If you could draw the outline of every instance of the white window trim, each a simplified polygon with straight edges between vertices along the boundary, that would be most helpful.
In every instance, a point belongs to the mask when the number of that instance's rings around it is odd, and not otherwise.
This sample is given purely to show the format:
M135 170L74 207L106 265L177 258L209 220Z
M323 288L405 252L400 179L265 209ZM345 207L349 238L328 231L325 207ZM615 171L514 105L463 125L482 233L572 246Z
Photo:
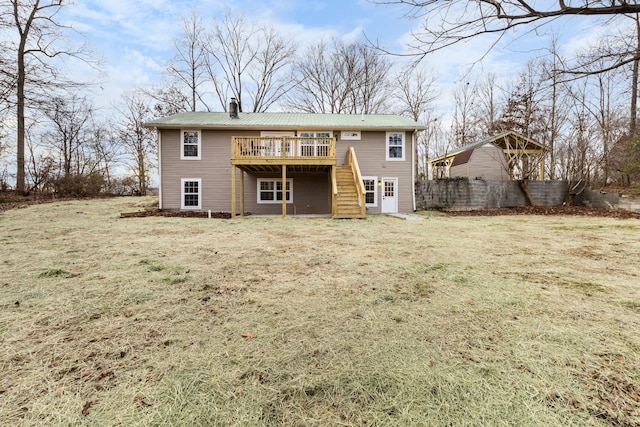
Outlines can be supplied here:
M385 151L386 151L385 155L387 161L404 161L406 154L406 135L404 131L399 131L397 132L387 132L385 140ZM402 143L401 147L402 151L402 158L393 158L389 156L389 138L391 134L400 134L402 137Z
M256 194L258 204L282 204L282 200L276 200L275 193L277 193L277 190L275 190L277 182L281 182L282 180L278 178L258 178L257 181L257 196ZM261 200L260 197L261 189L260 191L261 183L266 181L269 182L274 182L274 195L274 200ZM290 199L286 201L286 204L293 204L293 179L289 178L286 180L289 186ZM285 199L286 197L286 188L283 191Z
M181 209L186 210L200 210L202 207L202 178L181 178ZM185 183L188 182L198 182L198 206L185 206Z
M200 130L192 129L180 129L180 160L201 160L202 135ZM197 148L198 156L184 156L184 132L196 132L198 136L198 141Z
M362 180L370 180L374 181L374 192L373 190L374 197L374 203L366 203L367 208L368 207L377 207L378 205L378 195L379 191L378 182L378 177L374 176L362 176ZM364 181L363 184L364 186ZM366 192L365 195L366 197Z

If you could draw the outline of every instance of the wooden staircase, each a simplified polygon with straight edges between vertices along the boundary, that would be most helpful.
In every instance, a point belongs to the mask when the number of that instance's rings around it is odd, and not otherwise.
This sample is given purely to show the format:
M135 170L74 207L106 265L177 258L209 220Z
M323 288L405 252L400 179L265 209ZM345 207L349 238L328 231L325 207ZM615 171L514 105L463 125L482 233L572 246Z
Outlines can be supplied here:
M337 190L335 211L333 217L337 219L356 218L365 218L358 201L358 192L355 177L351 166L347 165L345 166L336 166L336 176Z

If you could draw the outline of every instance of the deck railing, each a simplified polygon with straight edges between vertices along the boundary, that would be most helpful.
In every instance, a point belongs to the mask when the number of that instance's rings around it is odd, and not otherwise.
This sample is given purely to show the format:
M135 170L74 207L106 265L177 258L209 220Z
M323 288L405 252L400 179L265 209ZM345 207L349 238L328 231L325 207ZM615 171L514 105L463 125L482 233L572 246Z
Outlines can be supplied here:
M281 158L296 159L335 159L336 155L336 143L335 138L311 137L259 137L232 137L232 158L237 160L246 159L277 159Z

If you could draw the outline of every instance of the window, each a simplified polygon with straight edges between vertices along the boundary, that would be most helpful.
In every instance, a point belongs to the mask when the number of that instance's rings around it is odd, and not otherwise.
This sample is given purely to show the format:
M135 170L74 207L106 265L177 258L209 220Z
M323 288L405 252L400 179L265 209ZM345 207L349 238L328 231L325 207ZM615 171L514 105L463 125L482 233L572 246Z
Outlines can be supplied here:
M405 160L404 139L404 133L392 132L387 132L387 149L386 160Z
M181 160L201 160L201 138L200 131L196 130L181 130Z
M190 179L181 179L181 209L201 209L201 196L202 192L201 179Z
M282 180L276 179L258 179L258 188L257 203L261 204L278 203L282 203ZM287 179L285 195L287 203L292 203L292 179Z
M298 136L304 138L320 138L318 139L314 139L302 140L301 143L300 156L310 156L315 157L317 156L324 157L328 156L329 138L331 138L332 132L321 132L306 131L302 132L299 132Z
M367 207L377 207L377 177L366 176L362 178L365 190L365 203Z

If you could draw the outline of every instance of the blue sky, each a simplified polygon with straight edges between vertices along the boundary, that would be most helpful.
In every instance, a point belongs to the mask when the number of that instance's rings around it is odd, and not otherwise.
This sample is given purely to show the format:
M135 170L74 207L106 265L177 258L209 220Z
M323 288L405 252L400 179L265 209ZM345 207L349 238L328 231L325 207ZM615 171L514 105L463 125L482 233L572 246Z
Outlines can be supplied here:
M345 40L364 40L364 34L383 41L386 47L395 50L402 49L402 38L410 29L410 22L402 18L402 12L398 7L374 5L363 0L345 1L310 1L274 0L265 1L243 0L185 0L181 1L159 0L83 0L66 7L62 15L86 40L89 46L102 60L102 74L78 64L70 71L82 78L89 78L100 80L104 99L114 100L122 91L146 85L161 80L163 71L173 55L174 40L179 37L182 17L195 9L204 19L223 16L227 9L276 26L286 35L295 39L301 46L317 41L321 38L339 37Z
M122 92L139 87L147 87L162 80L164 70L173 55L174 41L180 34L181 18L195 9L205 20L223 16L227 9L270 24L280 29L283 34L295 39L302 48L322 38L339 37L347 41L364 40L365 35L372 40L377 40L387 49L398 52L403 50L412 29L420 25L419 21L405 18L404 14L409 9L395 5L376 5L364 0L182 0L79 0L63 9L62 17L70 22L77 31L84 35L88 44L102 60L101 74L85 66L74 64L69 71L78 77L99 80L98 102L104 106L117 102ZM549 35L528 33L506 37L495 50L483 57L490 43L488 39L479 38L433 55L426 59L423 65L438 77L439 92L443 94L442 109L450 108L449 94L457 81L467 78L470 67L477 73L491 72L501 76L515 75L527 59L540 54L539 49L548 44ZM598 33L591 28L587 33L576 31L586 22L580 19L571 19L553 23L550 27L561 33L561 41L567 50L572 51ZM483 56L482 64L475 63Z

